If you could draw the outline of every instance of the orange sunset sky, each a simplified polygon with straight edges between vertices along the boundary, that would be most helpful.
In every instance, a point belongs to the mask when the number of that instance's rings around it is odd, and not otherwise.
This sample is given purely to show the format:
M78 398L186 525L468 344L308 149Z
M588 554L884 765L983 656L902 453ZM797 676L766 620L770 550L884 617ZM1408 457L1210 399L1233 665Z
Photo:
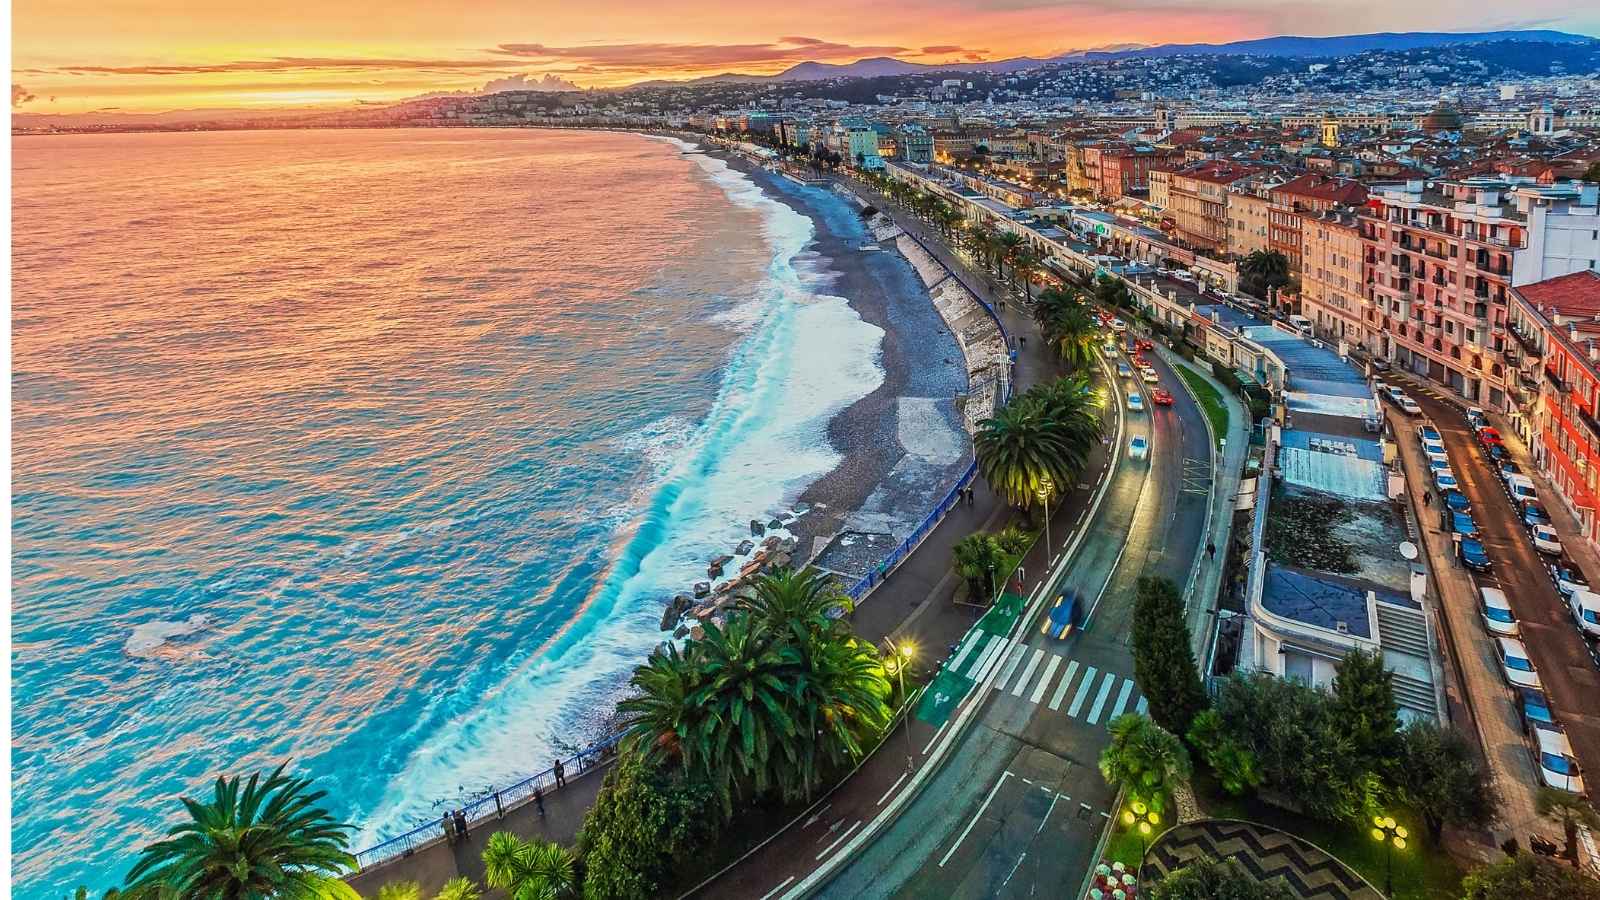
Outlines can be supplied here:
M961 0L733 2L729 0L589 0L557 3L540 0L271 0L19 0L13 7L13 112L76 113L105 109L152 111L189 108L301 106L396 100L431 91L476 89L497 78L555 75L583 87L617 86L652 78L683 78L728 71L772 73L804 60L843 62L884 54L924 63L1050 54L1121 43L1217 42L1284 34L1343 34L1382 31L1547 28L1600 34L1600 6L1559 0L1529 0L1510 6L1473 0L1326 0L1308 3L1251 0Z

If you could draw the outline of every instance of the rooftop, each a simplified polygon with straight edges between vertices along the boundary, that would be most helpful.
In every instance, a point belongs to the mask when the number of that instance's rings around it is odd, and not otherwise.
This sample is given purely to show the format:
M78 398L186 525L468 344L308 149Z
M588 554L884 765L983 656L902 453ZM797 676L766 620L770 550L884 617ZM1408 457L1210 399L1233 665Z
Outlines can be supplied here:
M1600 315L1600 272L1585 270L1514 288L1518 294L1547 315L1554 313L1569 316L1591 317Z

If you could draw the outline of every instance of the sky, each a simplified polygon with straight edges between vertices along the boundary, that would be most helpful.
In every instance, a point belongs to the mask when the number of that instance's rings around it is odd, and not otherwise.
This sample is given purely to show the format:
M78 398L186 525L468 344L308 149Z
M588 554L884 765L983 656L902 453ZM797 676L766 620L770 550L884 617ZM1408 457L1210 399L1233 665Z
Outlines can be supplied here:
M1548 28L1600 35L1600 6L1563 0L1523 0L1513 7L1474 0L1325 0L1315 3L1243 0L819 0L753 3L748 0L457 0L201 0L15 0L12 9L13 111L48 113L325 106L392 101L437 91L475 90L500 79L559 79L583 87L612 87L655 78L686 78L729 71L766 74L809 60L840 63L880 54L926 63L1053 55L1076 49L1131 43L1223 42L1282 34L1348 34L1381 31L1471 31L1510 28Z

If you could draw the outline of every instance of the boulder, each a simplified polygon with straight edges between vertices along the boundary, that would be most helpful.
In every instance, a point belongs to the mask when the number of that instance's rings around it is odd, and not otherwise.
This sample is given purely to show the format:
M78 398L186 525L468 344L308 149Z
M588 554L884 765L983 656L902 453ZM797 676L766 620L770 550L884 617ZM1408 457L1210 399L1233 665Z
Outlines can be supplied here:
M759 520L752 519L750 523L750 530L752 535L759 536L764 535L765 531L765 527L761 521Z
M698 582L694 585L693 592L694 599L700 599L709 595L711 591L711 586L709 582Z
M784 528L784 523L781 518L773 517L767 524L767 528L770 530L778 530Z
M735 551L736 555L743 556L747 555L754 549L754 542L747 539L740 542L737 546Z
M722 576L725 565L734 559L731 555L724 554L718 556L709 563L707 571L707 576L711 578Z

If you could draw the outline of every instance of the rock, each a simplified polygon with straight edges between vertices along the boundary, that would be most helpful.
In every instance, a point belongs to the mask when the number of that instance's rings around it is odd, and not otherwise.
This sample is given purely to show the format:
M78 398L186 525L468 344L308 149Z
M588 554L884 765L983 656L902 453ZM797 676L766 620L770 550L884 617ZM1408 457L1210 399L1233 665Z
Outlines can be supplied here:
M734 559L731 555L724 554L717 557L710 562L708 566L707 573L708 577L713 578L719 577L723 574L724 566Z
M700 599L709 595L711 591L711 586L709 582L699 582L694 585L693 593L694 599Z
M735 552L739 556L744 556L749 554L754 548L754 542L747 539L740 542L737 546Z
M759 536L764 535L765 531L765 526L758 520L752 519L750 523L750 530L752 535Z
M767 524L767 528L771 530L778 530L784 528L784 523L780 517L773 517Z
M674 639L681 640L689 634L689 627L681 625L674 631L673 635Z
M774 535L769 535L762 543L763 548L769 551L779 546L783 540L782 536Z

